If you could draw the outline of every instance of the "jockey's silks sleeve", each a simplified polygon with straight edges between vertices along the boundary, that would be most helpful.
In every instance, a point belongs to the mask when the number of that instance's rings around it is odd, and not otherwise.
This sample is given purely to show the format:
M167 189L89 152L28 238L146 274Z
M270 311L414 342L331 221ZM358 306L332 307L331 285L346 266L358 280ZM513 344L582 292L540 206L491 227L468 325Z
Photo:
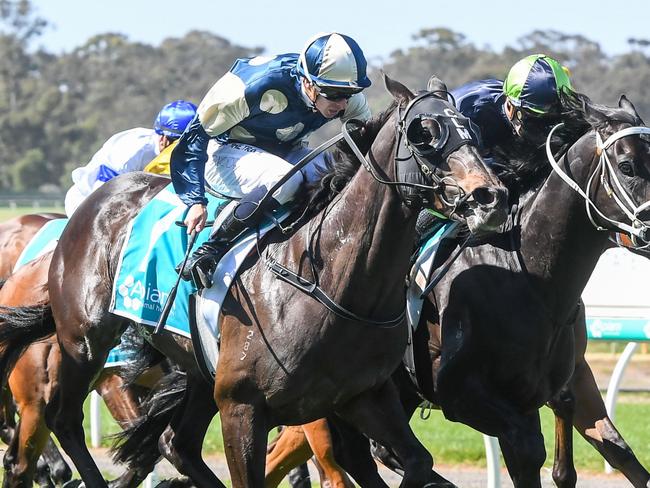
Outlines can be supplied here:
M196 117L187 128L179 140L177 147L173 150L171 158L171 175L175 190L183 202L189 206L198 203L206 204L207 200L204 195L205 183L204 171L207 158L207 146L210 138L215 137L226 132L243 120L249 113L248 105L244 96L244 83L236 76L229 72L217 81L205 96L198 108Z
M207 148L210 138L204 129L198 115L197 115L181 136L171 155L170 167L172 182L175 190L179 197L186 205L191 206L198 203L208 205L204 194L205 190L205 179L204 174L207 157Z

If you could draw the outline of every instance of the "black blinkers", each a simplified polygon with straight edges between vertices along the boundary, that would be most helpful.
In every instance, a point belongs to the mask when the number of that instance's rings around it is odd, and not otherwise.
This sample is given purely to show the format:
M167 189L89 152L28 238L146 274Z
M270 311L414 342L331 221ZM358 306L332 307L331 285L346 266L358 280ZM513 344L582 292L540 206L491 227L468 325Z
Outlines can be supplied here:
M407 205L412 206L427 205L432 203L433 195L423 189L427 187L437 193L445 193L445 187L449 182L438 175L440 163L446 160L449 155L465 144L477 144L473 137L475 132L469 120L461 114L447 101L437 97L438 92L426 92L412 99L401 116L398 128L398 147L396 160L398 181L409 182L413 185L399 187L399 191ZM457 193L462 199L462 190L457 187Z

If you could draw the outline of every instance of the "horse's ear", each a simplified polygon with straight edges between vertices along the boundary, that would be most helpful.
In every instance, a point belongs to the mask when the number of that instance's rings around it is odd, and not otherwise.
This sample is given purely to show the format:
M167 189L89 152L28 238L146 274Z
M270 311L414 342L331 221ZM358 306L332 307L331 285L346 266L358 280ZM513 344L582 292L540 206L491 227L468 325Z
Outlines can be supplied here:
M397 81L392 79L384 73L384 82L387 89L391 94L398 102L403 104L406 103L415 97L415 94L403 84Z
M629 101L625 95L621 95L619 99L618 106L626 112L634 117L642 124L643 123L634 106L631 101Z
M435 75L432 75L428 81L427 86L427 91L432 92L448 92L446 84L440 79Z
M585 115L585 119L592 127L596 127L606 122L609 118L607 114L599 109L591 103L588 99L583 99L583 110Z

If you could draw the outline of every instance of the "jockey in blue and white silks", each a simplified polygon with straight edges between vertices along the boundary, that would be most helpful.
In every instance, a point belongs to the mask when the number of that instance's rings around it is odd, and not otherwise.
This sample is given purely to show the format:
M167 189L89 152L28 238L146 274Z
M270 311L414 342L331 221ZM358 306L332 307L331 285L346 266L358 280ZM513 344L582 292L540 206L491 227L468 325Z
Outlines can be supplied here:
M206 220L204 186L206 178L215 189L227 195L241 198L240 204L210 239L196 251L183 271L184 278L189 279L191 271L196 271L195 281L206 286L217 261L235 237L248 227L257 224L259 199L308 151L304 142L309 134L333 119L369 119L370 113L365 96L359 92L371 84L366 74L366 61L361 49L353 39L342 34L332 33L318 36L308 42L303 52L237 60L228 73L219 79L200 103L196 117L181 138L171 157L171 175L174 186L181 199L189 208L185 221L188 233L202 230ZM273 195L276 205L289 202L303 183L319 178L318 168L324 165L321 155L291 178Z
M542 54L535 54L522 59L511 68L505 81L490 79L474 81L461 86L451 92L455 99L457 109L473 122L480 130L480 146L483 153L489 154L490 149L514 137L530 138L532 143L544 139L553 124L562 115L561 93L573 89L566 69L557 60Z
M85 166L77 168L72 172L73 185L66 194L65 203L66 214L70 217L85 198L107 181L120 174L135 171L142 171L148 163L154 159L162 150L174 141L178 139L195 115L197 107L192 103L182 100L177 100L164 106L155 119L153 128L135 128L118 133L110 137Z

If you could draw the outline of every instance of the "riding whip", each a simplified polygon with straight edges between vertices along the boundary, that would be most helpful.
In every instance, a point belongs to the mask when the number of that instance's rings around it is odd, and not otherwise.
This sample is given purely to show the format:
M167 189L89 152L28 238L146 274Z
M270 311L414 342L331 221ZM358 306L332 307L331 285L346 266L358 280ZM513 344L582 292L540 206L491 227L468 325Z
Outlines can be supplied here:
M198 234L196 230L193 230L190 234L185 255L179 270L177 279L166 300L159 319L154 330L153 334L156 335L162 332L174 301L183 271L190 255Z

